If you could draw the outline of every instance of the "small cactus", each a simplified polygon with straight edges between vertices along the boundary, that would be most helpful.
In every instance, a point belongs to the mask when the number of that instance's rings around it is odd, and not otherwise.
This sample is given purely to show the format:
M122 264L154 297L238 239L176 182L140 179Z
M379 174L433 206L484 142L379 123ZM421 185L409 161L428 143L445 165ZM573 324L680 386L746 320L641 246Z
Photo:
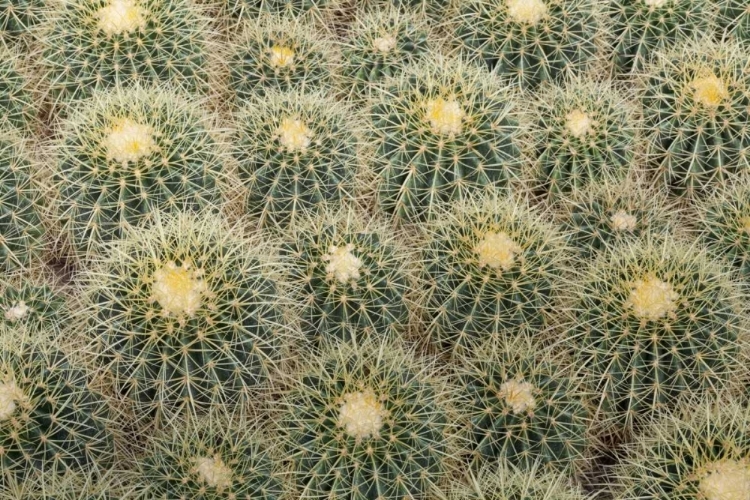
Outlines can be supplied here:
M316 214L290 232L282 251L282 260L289 270L290 279L302 292L297 302L302 306L303 329L309 338L319 341L332 339L355 340L358 334L383 335L394 339L409 326L411 291L419 288L415 281L416 258L411 250L400 242L400 234L387 224L350 209L335 212Z
M385 90L376 97L371 112L371 132L377 147L375 158L378 175L378 195L381 208L399 218L409 221L422 221L432 218L441 204L461 200L471 193L492 192L499 188L507 188L520 177L521 154L517 142L522 129L519 123L520 113L510 89L500 84L484 70L460 60L434 56L411 66L399 76L388 81Z
M574 345L588 385L595 395L604 425L617 430L628 430L660 410L673 406L678 398L714 392L730 385L742 363L741 348L745 334L738 311L737 292L728 279L726 272L707 258L706 254L673 238L646 238L603 253L595 263L582 270L575 291L576 300L569 323L563 326L569 341Z
M629 448L614 476L617 487L613 497L617 500L745 500L750 497L750 410L736 401L720 400L690 401L680 406L679 411L665 415L651 425Z
M21 327L29 331L40 331L57 332L68 324L70 316L70 310L67 299L51 272L46 271L29 273L30 272L15 273L0 280L0 323L9 329Z
M336 70L335 65L333 45L309 23L295 18L285 18L269 15L262 15L255 19L247 21L239 31L236 41L232 42L227 59L230 87L239 104L256 96L262 96L269 90L274 89L282 91L313 91L331 84Z
M564 77L580 74L603 56L603 31L599 2L595 0L468 0L463 2L457 2L454 25L454 35L460 48L472 56L484 61L494 73L519 85L524 89L533 89L547 81L561 81Z
M533 468L534 464L540 462L546 466L562 470L581 465L590 444L588 429L591 413L580 384L573 371L562 359L556 359L524 335L508 339L498 336L461 353L456 360L457 381L463 392L456 406L466 420L469 445L475 464L494 463L498 460L507 461L523 469Z
M269 92L250 101L237 115L233 152L239 165L239 175L247 194L246 204L249 213L259 218L262 225L285 228L294 223L301 213L307 210L319 210L325 207L354 199L356 177L363 169L363 150L362 127L352 109L322 92L309 94Z
M639 84L647 130L651 132L650 146L653 169L674 194L691 196L700 195L714 188L727 185L735 174L750 172L750 74L746 50L732 42L718 43L705 39L682 45L668 54L657 54Z
M430 322L426 330L432 341L441 348L456 351L468 348L476 341L505 332L515 335L520 331L540 330L548 326L560 305L561 293L568 278L570 252L564 242L564 235L545 220L546 213L530 208L525 201L487 196L470 199L447 209L436 218L435 222L425 227L424 256L424 276L427 283L426 312Z
M267 246L255 237L244 238L239 227L229 226L218 216L178 213L158 215L151 227L130 229L121 240L104 246L106 250L84 279L86 308L82 317L89 320L92 348L120 392L134 402L168 416L187 408L199 408L213 404L231 404L247 396L250 390L268 382L269 374L277 367L290 334L282 312L283 302L274 279Z
M209 209L220 204L226 156L213 117L200 108L200 103L183 94L164 89L132 88L98 93L61 124L59 136L48 146L55 159L53 182L57 196L57 216L62 222L74 248L83 255L90 253L97 242L119 238L127 227L145 223L159 210Z
M413 350L397 343L367 341L355 347L350 344L334 345L324 353L308 360L295 377L295 381L284 397L285 413L279 422L288 455L293 463L293 476L305 498L316 499L344 498L351 500L412 498L425 500L433 487L448 474L450 447L448 433L451 427L444 406L450 398L433 366L417 358Z

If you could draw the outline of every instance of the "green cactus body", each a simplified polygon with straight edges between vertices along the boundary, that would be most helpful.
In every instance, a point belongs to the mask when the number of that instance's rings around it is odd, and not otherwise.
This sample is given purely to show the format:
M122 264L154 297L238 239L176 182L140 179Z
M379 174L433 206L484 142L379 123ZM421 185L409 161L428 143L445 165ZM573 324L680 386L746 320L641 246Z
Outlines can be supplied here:
M282 91L313 91L330 84L335 70L333 45L310 24L295 18L290 19L277 16L263 15L246 23L237 41L232 44L228 61L231 88L238 101L252 100L256 96L261 96L271 89Z
M429 320L428 335L441 348L457 351L471 347L474 341L505 332L515 335L520 331L540 330L547 326L558 305L563 284L567 280L569 251L564 242L564 235L543 220L547 215L528 208L526 203L487 196L458 204L438 217L435 223L426 227L426 240L424 244L424 273L428 286L425 306Z
M246 202L249 213L260 218L261 224L284 228L295 222L302 211L317 210L354 198L355 176L363 169L361 127L351 109L321 92L309 94L287 93L275 93L253 99L238 113L233 152L239 165L239 176L247 192Z
M2 114L0 118L3 128L10 127L20 130L28 130L36 123L36 111L33 97L28 80L20 69L24 67L17 52L13 49L6 47L5 41L0 40L0 110Z
M552 197L584 188L590 184L599 184L606 178L624 178L627 174L635 156L640 136L640 125L635 117L634 106L620 95L610 83L579 79L572 79L563 87L554 86L542 93L534 109L536 121L533 131L536 152L535 176L540 187Z
M0 490L0 500L116 500L136 498L136 488L129 484L122 484L131 480L129 473L114 467L105 470L85 470L69 471L64 475L39 474L35 475L31 474L12 477L7 477Z
M237 499L274 500L280 498L283 491L282 484L273 459L269 454L259 432L251 421L240 419L234 421L218 412L214 412L203 418L190 417L187 422L174 423L151 439L145 455L138 460L138 476L143 479L144 487L143 498L158 500L184 499L199 500Z
M4 481L10 481L13 476L32 476L36 474L64 474L70 471L106 468L112 458L113 438L109 429L109 409L102 396L90 387L90 378L83 368L71 364L59 349L27 338L19 340L23 336L4 327L1 332L3 343L0 349L0 451L0 490L4 489Z
M652 56L657 52L669 50L682 41L711 31L711 14L710 3L703 0L615 0L608 3L608 12L611 18L614 35L614 69L617 74L626 75L642 72Z
M212 117L186 95L159 89L149 90L135 88L97 94L83 107L63 123L59 136L49 147L57 158L53 181L57 195L57 211L76 250L84 254L90 253L96 243L121 237L124 229L150 220L155 211L188 209L203 210L210 209L221 204L221 188L226 175L223 171L226 158Z
M418 61L437 46L432 38L430 29L423 17L411 12L403 12L394 7L365 11L350 28L344 43L343 56L343 77L348 90L353 97L367 96L374 86L391 77L397 76L409 65Z
M226 0L226 8L232 16L237 17L253 18L264 13L281 14L290 17L297 17L303 15L310 14L314 16L326 15L340 8L341 0Z
M5 37L14 37L12 39L23 35L27 33L35 26L39 23L44 7L44 2L41 0L0 0L0 36Z
M661 409L671 407L679 397L713 392L729 385L741 368L741 344L744 335L740 318L737 313L736 290L731 286L726 273L697 249L670 239L647 238L602 255L598 261L584 271L577 285L577 300L572 309L573 316L565 329L580 358L578 365L584 368L587 384L595 395L603 423L611 428L628 430Z
M272 275L273 266L267 261L268 249L257 240L236 236L240 228L230 227L218 217L208 215L176 214L159 216L152 227L129 230L121 241L108 245L106 255L89 273L85 282L93 350L98 353L105 370L111 375L119 391L135 403L168 415L181 411L184 407L199 408L213 404L232 404L269 379L269 375L281 359L286 340L290 335L281 312L283 302Z
M720 34L733 38L741 42L746 42L750 41L750 8L745 0L718 0L714 2L718 8L718 25L720 29Z
M8 277L0 283L0 324L4 324L8 328L21 326L30 331L47 331L54 332L65 326L69 318L70 312L64 296L53 284L55 280L49 276L31 276L26 273L21 273Z
M568 236L570 245L584 258L593 258L601 252L648 236L655 237L671 234L674 223L673 216L680 211L675 203L670 202L665 190L651 189L632 179L619 182L606 181L591 185L587 188L561 201L558 206L560 212L559 217L563 230Z
M39 260L44 251L45 243L45 233L40 212L40 190L32 178L34 162L27 154L25 144L14 132L5 129L0 131L0 270L7 271L31 266Z
M699 238L717 258L724 259L731 264L737 272L737 276L740 282L745 284L746 289L750 290L750 181L746 179L727 189L719 192L697 205L695 213L698 224L697 230Z
M44 69L44 79L55 102L85 99L97 90L124 87L138 84L145 85L166 83L195 92L208 91L208 48L211 30L209 22L200 9L188 0L161 1L157 0L76 0L57 4L46 15L45 21L39 25L40 52L37 56Z
M600 14L597 0L469 0L459 3L454 24L454 35L460 47L469 54L484 61L495 73L519 85L524 89L532 89L547 81L558 81L567 76L579 74L600 58L602 51Z
M528 338L523 336L505 340L493 339L469 349L457 358L458 384L462 389L462 398L456 406L467 420L468 437L475 464L493 463L497 460L506 460L516 466L527 469L539 461L549 467L563 469L580 465L589 445L588 426L590 412L574 373L562 360L555 359Z
M750 494L750 410L734 401L694 401L681 405L679 412L668 414L656 421L632 444L615 473L617 487L613 496L617 500L746 500Z
M282 253L285 264L290 270L290 279L299 286L302 294L298 301L302 306L303 329L309 337L317 341L332 339L355 340L359 334L395 337L404 331L409 324L410 308L410 292L418 288L415 282L415 257L411 251L399 242L399 234L386 224L351 210L343 210L337 213L317 215L290 233Z
M328 352L309 360L284 398L286 411L279 428L284 431L285 449L293 463L292 473L304 498L361 500L372 499L430 498L429 492L447 473L447 458L450 448L446 434L450 427L443 404L447 394L433 368L415 357L413 352L393 343L363 342L358 349L349 344L334 345Z
M650 154L655 172L675 195L699 195L711 189L726 185L735 174L750 171L750 77L747 54L740 46L729 42L715 43L707 39L679 47L669 54L658 54L639 85L647 128L652 132Z
M409 68L398 78L390 80L385 91L374 102L371 113L371 132L376 142L376 161L379 203L384 210L406 220L421 221L432 218L442 204L461 200L471 193L492 192L499 188L506 188L520 176L521 157L517 141L521 131L518 121L520 113L508 88L502 87L485 71L464 62L435 56Z

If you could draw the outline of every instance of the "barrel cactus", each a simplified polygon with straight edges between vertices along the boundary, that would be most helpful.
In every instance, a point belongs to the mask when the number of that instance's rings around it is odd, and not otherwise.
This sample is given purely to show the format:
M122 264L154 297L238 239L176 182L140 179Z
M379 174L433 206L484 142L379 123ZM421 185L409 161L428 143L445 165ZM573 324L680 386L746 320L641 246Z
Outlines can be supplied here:
M308 94L269 92L250 101L237 115L236 130L233 140L233 153L238 163L240 180L247 191L246 205L249 213L259 218L262 225L284 228L295 222L303 211L319 209L353 199L355 195L355 177L364 170L362 128L354 112L346 105L333 99L323 91Z
M750 171L750 73L747 68L747 53L741 46L731 42L719 43L705 39L684 44L667 54L657 54L639 84L647 127L652 133L650 141L653 171L677 195L698 196L712 189L727 185L735 174Z
M236 499L275 500L281 497L283 490L275 458L271 456L257 424L250 418L233 418L225 412L217 410L204 417L191 416L183 421L176 422L161 430L149 440L149 445L143 456L137 459L137 474L143 486L142 497L157 500L187 499L198 500Z
M669 50L681 42L711 31L712 3L700 0L614 0L607 3L607 10L612 22L612 27L614 34L613 49L614 71L620 75L638 74L643 71L652 56L657 52Z
M637 118L635 105L617 91L611 82L576 78L568 80L563 86L551 86L541 93L535 104L533 114L536 119L532 131L535 153L534 176L539 188L552 197L578 190L592 184L599 184L607 178L622 179L627 175L639 147L641 126Z
M450 467L451 443L447 432L452 428L444 405L452 398L431 363L418 359L413 350L397 343L367 341L356 347L350 344L335 345L324 353L307 360L284 397L285 413L278 421L286 451L293 463L292 474L304 498L361 500L377 498L392 500L405 498L426 499L434 486L446 476Z
M650 426L630 447L615 475L617 486L614 497L618 500L650 499L659 500L746 500L750 495L750 435L747 431L750 426L750 410L735 401L723 400L691 401L681 406L678 412L666 415Z
M513 336L522 331L538 331L550 325L552 317L557 314L568 277L570 251L564 241L564 235L545 220L549 216L545 212L530 208L526 201L487 196L467 200L444 210L432 224L426 226L423 247L424 277L427 283L427 296L425 300L428 321L427 332L433 343L443 349L458 351L468 348L476 341L505 332Z
M31 85L24 71L26 67L19 54L14 48L7 47L4 41L0 40L0 113L0 124L3 128L10 127L25 131L33 129L36 122L36 107Z
M209 51L212 35L210 22L200 7L188 0L163 1L157 0L74 0L50 4L37 34L41 44L37 57L43 66L44 78L55 103L86 98L97 90L141 84L168 83L193 91L208 91L208 73Z
M76 250L85 255L92 251L96 243L121 237L125 228L149 221L157 210L209 209L220 203L226 156L212 115L202 110L200 104L186 95L166 89L132 88L98 93L61 123L59 135L47 146L55 159L53 180L57 201L57 215Z
M125 233L122 240L105 245L106 250L84 278L86 307L81 316L90 323L91 348L121 394L140 407L169 417L183 410L198 409L214 404L232 404L248 396L253 389L268 382L269 374L279 366L286 344L293 332L287 327L282 307L285 302L275 282L269 247L256 236L242 237L240 227L230 226L217 216L179 213L159 215L150 227L133 228Z
M36 178L37 168L36 162L29 153L25 142L16 131L0 127L0 270L6 271L33 266L40 261L45 249L45 231L42 222L42 191Z
M564 328L569 342L574 345L588 385L595 396L601 420L615 432L628 431L658 411L673 406L678 398L711 393L730 385L742 368L742 346L746 334L737 307L737 292L723 269L708 259L705 253L674 238L645 238L603 254L594 264L583 269L575 288L576 301L571 310L571 318Z
M523 469L533 468L534 464L541 463L548 468L565 469L580 466L585 458L591 441L588 431L591 412L578 379L568 362L540 347L528 337L522 336L507 338L497 336L462 352L456 359L457 381L462 390L456 407L466 421L469 445L475 466L505 460Z
M601 58L605 47L599 2L595 0L469 0L457 3L454 25L454 36L460 48L472 56L484 61L495 73L519 85L524 89L533 89L547 81L558 81L566 76L579 74L588 69Z
M70 317L70 309L68 305L67 297L52 273L46 270L35 270L31 272L18 272L5 276L0 282L0 323L8 328L22 327L29 331L37 331L58 332L67 325Z
M420 289L415 280L417 260L413 252L401 242L403 234L395 230L388 224L378 219L373 219L357 210L346 209L322 214L315 214L288 234L282 253L283 262L289 270L289 278L301 292L297 301L302 307L303 329L309 337L316 341L335 339L356 340L358 335L381 335L393 338L404 332L409 326L412 290Z
M407 68L400 76L387 81L385 90L376 97L371 112L371 132L377 147L375 162L378 175L378 196L381 207L401 219L415 221L431 219L442 204L461 200L471 193L492 192L499 188L507 188L520 178L521 155L517 141L522 130L519 120L522 114L515 102L512 92L494 79L488 72L461 60L433 56Z
M12 40L22 36L30 32L32 28L38 24L44 10L44 2L41 0L0 0L0 36Z
M241 25L236 41L232 41L227 58L230 87L239 103L265 93L269 89L284 91L312 91L330 84L336 71L333 44L328 40L310 23L298 19L269 15L262 15Z

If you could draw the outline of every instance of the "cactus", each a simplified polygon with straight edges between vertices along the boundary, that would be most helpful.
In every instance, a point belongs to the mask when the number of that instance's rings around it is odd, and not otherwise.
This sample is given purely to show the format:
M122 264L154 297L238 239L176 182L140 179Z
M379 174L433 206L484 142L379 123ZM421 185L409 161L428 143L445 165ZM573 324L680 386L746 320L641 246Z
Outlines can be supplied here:
M714 256L719 259L725 259L737 272L737 276L740 282L745 284L745 288L750 292L750 179L745 179L724 191L719 191L697 205L693 211L695 219L698 223L696 229L699 240L707 246Z
M228 64L230 77L229 82L234 95L239 102L252 99L255 95L264 95L267 90L296 91L314 90L329 85L336 70L334 64L333 45L310 24L295 18L283 18L278 16L264 15L246 23L238 35L237 41L232 43L228 57Z
M31 130L36 123L36 108L33 93L28 80L23 70L27 66L15 49L7 47L4 40L0 39L0 112L2 112L1 123L3 128L15 128L19 130Z
M3 482L19 476L32 477L37 474L60 475L81 470L106 469L111 460L113 452L113 436L109 425L110 411L103 397L92 385L90 375L80 366L69 360L57 346L58 342L45 342L46 335L35 336L19 328L9 329L4 324L0 328L0 448L0 490L4 489Z
M40 24L37 36L42 45L35 57L41 61L45 81L54 100L61 104L72 100L85 99L97 90L141 84L169 83L191 91L204 92L208 90L208 73L209 51L212 37L211 24L201 9L188 0L163 1L155 0L74 0L54 4L45 15L45 21Z
M559 80L567 76L580 74L603 56L603 29L599 4L596 0L468 0L464 2L458 2L453 31L458 44L462 50L483 61L497 74L526 89L534 89L543 82Z
M745 0L718 0L715 4L718 8L718 25L720 29L720 34L726 37L734 38L741 42L748 42L750 39L750 10Z
M299 287L301 294L296 302L302 306L303 329L308 337L318 342L332 338L356 340L358 334L372 335L377 334L393 338L403 332L409 324L411 291L420 289L414 278L416 258L411 250L400 242L400 234L387 224L350 209L314 216L288 233L282 254L283 261L289 270L290 280Z
M366 11L349 27L343 50L343 78L347 89L354 98L363 97L369 95L374 85L378 84L390 77L397 76L409 65L415 63L437 48L437 44L432 35L430 27L423 17L410 11L404 12L393 6Z
M215 411L203 418L189 417L187 421L176 423L161 431L149 441L149 446L144 456L137 460L137 475L144 485L142 497L157 500L184 499L207 500L236 498L241 499L274 500L279 499L283 491L274 458L270 456L258 426L249 418L235 420L219 411Z
M284 397L285 412L279 424L286 451L293 463L292 473L305 498L316 499L331 498L357 500L373 499L430 498L429 491L449 473L449 460L452 447L448 432L451 428L445 408L452 398L432 364L417 358L413 350L398 343L366 341L356 347L346 343L331 347L323 354L309 359Z
M676 195L698 196L711 189L727 185L736 173L750 171L750 75L747 69L747 57L743 48L731 42L716 43L706 39L679 46L669 54L657 54L639 85L647 128L653 132L650 142L653 170Z
M606 178L621 179L627 175L639 145L641 125L636 118L635 106L621 95L610 82L600 82L589 79L575 78L566 82L564 86L552 86L541 93L534 107L535 124L531 130L535 147L535 176L540 187L552 197L580 189L592 184L599 184Z
M614 54L614 72L621 75L630 75L642 72L655 52L668 51L681 42L710 31L712 15L710 2L699 0L614 0L608 3L608 13L612 21Z
M68 324L70 313L66 297L58 285L54 276L49 271L38 273L15 273L0 280L0 324L9 329L21 326L28 331L40 331L57 332Z
M64 475L53 476L49 474L31 475L16 477L7 477L0 492L0 500L116 500L137 498L137 489L134 480L129 472L114 467L104 470L88 470L69 472Z
M424 243L424 275L428 284L425 305L430 322L426 330L432 341L441 348L456 351L468 348L476 341L506 331L513 335L521 331L539 330L546 327L559 306L568 272L569 250L564 242L564 235L544 220L548 214L531 208L523 201L487 196L468 200L443 211L432 224L425 227L426 239Z
M341 7L341 0L227 0L225 7L233 17L254 18L265 13L282 14L286 17L299 17L305 15L310 15L320 17L325 17Z
M270 92L251 100L237 115L233 152L239 165L239 176L247 192L247 211L260 218L261 224L285 228L297 219L301 211L318 210L327 205L354 199L355 177L363 169L362 152L363 142L360 125L353 110L322 92L307 94Z
M443 203L459 201L471 193L492 192L499 188L506 188L520 177L520 151L517 143L521 130L519 123L520 112L509 89L499 84L486 71L460 60L433 56L409 67L400 76L390 80L372 107L371 132L377 146L376 161L379 203L384 210L406 220L419 221L430 219Z
M461 484L453 487L448 497L451 500L584 500L592 498L580 489L572 485L566 476L559 473L544 471L542 463L538 462L534 463L529 470L520 470L508 464L502 462L498 465L492 464L483 467L477 474L472 476L468 485Z
M15 131L0 127L0 269L5 271L32 266L39 261L45 249L45 233L40 212L41 208L41 190L35 178L36 163L27 151L26 142L21 139Z
M665 190L654 189L634 179L627 179L617 182L605 181L591 185L585 189L560 201L556 207L563 230L568 236L570 245L577 250L582 257L591 258L604 251L650 235L655 238L661 235L667 236L673 232L674 216L681 210L668 197Z
M35 26L39 23L44 7L44 2L41 0L0 0L0 37L9 39L9 41L28 33Z
M647 238L604 254L587 269L582 270L575 288L576 301L571 310L572 315L564 330L579 356L577 364L584 370L587 383L595 395L603 424L618 431L631 429L659 410L673 406L678 398L714 392L730 385L742 365L741 347L745 334L737 307L737 291L730 283L724 270L708 259L706 253L672 238Z
M523 469L532 468L537 461L549 468L563 469L580 466L591 443L588 434L588 423L591 413L579 382L568 364L558 357L553 357L528 337L523 335L509 339L492 338L461 353L456 360L457 380L463 392L456 406L466 420L469 446L475 466L505 460Z
M690 401L681 405L678 412L665 415L652 425L629 447L627 456L623 458L615 476L618 487L613 495L616 500L746 500L750 494L750 410L734 401L721 399L705 401Z
M247 397L252 389L268 382L270 372L276 369L291 333L286 325L282 310L284 302L275 283L267 245L254 236L242 237L240 227L230 226L217 216L206 214L159 214L150 228L133 228L125 233L122 240L105 245L106 250L85 277L85 309L83 317L88 318L93 352L97 353L104 370L110 375L118 391L139 407L170 417L185 409L199 409L212 404L232 404Z
M213 117L199 107L200 103L182 94L163 89L132 88L98 93L79 110L63 122L59 135L49 147L56 160L53 182L57 193L57 212L74 247L83 254L89 254L97 242L120 238L125 228L148 221L156 210L209 209L221 202L221 187L226 174L222 172L226 158Z

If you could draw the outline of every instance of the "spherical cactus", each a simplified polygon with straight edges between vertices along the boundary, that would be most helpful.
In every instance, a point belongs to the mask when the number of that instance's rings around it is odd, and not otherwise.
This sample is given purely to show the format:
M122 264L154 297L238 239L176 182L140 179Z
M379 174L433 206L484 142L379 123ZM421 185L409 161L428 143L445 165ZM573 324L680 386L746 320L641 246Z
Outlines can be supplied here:
M679 213L679 208L669 198L665 190L654 189L632 178L621 181L604 181L594 184L579 192L560 200L556 207L560 223L569 240L570 245L584 258L594 257L601 252L650 235L654 237L661 235L667 236L672 233L675 214Z
M182 422L174 423L151 438L145 454L137 459L137 474L143 486L142 498L157 500L188 499L194 500L239 499L276 500L283 494L282 482L278 473L275 457L271 457L265 441L261 436L261 429L248 418L233 419L219 410L201 418L191 417Z
M57 332L68 324L70 317L70 310L67 302L67 298L51 272L45 270L41 272L30 272L15 273L0 280L0 323L9 329L16 327L22 327L29 331L40 331Z
M163 1L157 0L75 0L51 4L36 37L42 42L37 57L43 66L44 78L53 99L58 102L86 98L96 90L140 84L168 83L193 91L207 92L208 78L209 47L212 34L209 20L198 6L188 0Z
M152 226L128 230L121 241L105 245L106 251L84 279L86 308L83 315L91 325L92 349L120 392L140 407L170 416L184 409L198 409L211 404L232 404L247 397L253 388L266 383L281 359L291 332L287 326L282 308L285 302L275 282L268 247L257 238L240 236L242 228L230 226L217 216L179 213L158 216Z
M715 43L707 39L680 46L669 54L657 54L640 84L640 90L647 127L652 133L650 143L653 168L674 194L692 196L729 183L736 172L750 172L750 73L747 69L746 51L740 46L729 42Z
M707 258L706 253L672 238L645 238L604 254L593 264L583 270L575 288L576 303L571 308L571 320L564 327L568 340L575 348L588 385L595 396L601 419L614 433L630 429L659 410L673 406L678 397L714 392L731 384L742 365L741 346L746 333L737 312L737 292L728 280L726 272Z
M739 281L750 291L750 179L746 179L725 190L719 191L697 205L693 212L697 224L695 229L701 242L705 244L716 258L726 260L736 270Z
M468 484L461 484L454 487L448 496L449 500L584 500L592 498L577 487L573 486L565 475L553 472L544 471L541 463L534 463L530 470L520 470L508 464L500 462L499 466L495 464L489 464L481 469L476 475L472 476Z
M0 37L7 38L12 40L30 32L32 28L38 24L42 15L44 8L44 2L41 0L0 0Z
M288 234L282 253L283 262L289 270L289 278L302 293L297 301L302 307L303 330L313 340L348 339L356 340L357 335L382 335L393 338L404 332L410 323L411 291L420 289L415 280L416 258L413 252L400 242L402 235L387 224L350 209L320 215L315 214Z
M446 476L450 468L451 443L449 433L451 427L445 407L451 397L431 363L418 359L412 349L405 348L396 343L364 342L357 347L345 343L331 348L323 354L309 359L284 397L285 412L280 422L286 452L293 463L292 473L305 498L362 500L378 498L392 500L406 498L421 499L430 498L430 490Z
M495 73L516 83L525 89L533 89L543 82L556 80L585 71L601 57L604 46L599 2L592 0L470 0L458 3L454 26L454 35L462 50L485 62Z
M232 16L237 17L254 18L264 13L281 14L287 17L299 17L303 15L309 15L315 17L326 16L340 8L341 4L341 0L228 0L225 7Z
M513 336L520 331L540 330L547 326L559 307L568 273L570 251L564 243L564 235L544 220L546 214L530 208L522 201L487 196L468 200L442 212L432 224L425 228L424 255L424 275L428 285L425 306L429 320L427 331L432 341L440 347L456 351L468 348L474 341L505 332Z
M607 3L608 13L612 20L612 27L614 32L613 51L614 71L618 74L635 74L641 72L655 53L660 51L669 50L682 41L707 32L711 29L711 3L700 0L614 0Z
M532 468L538 461L550 468L564 469L579 466L586 457L590 441L588 434L590 411L579 382L570 365L564 360L553 356L524 335L507 339L498 336L461 353L456 360L457 382L462 391L456 406L466 421L469 446L474 464L494 463L498 460L506 461L525 469Z
M571 79L563 86L552 86L542 93L534 107L536 122L532 128L535 156L534 175L539 186L551 196L578 190L592 184L599 184L606 178L622 179L626 176L634 159L640 140L640 124L636 117L635 106L618 92L610 82L599 82L589 79Z
M375 85L390 77L398 75L408 66L426 56L428 52L436 49L437 44L424 17L409 11L404 12L392 5L384 8L364 11L350 26L344 43L343 56L343 78L347 89L354 98L367 96Z
M89 253L96 242L119 238L125 228L145 222L158 210L209 209L222 203L221 188L226 175L223 170L226 157L213 117L200 108L199 103L182 94L163 89L134 88L99 93L62 123L58 137L48 146L55 158L54 185L57 195L58 219L62 220L72 244L81 253Z
M721 400L717 401L695 401L681 405L679 412L666 415L650 426L629 448L629 452L614 475L619 486L614 495L616 500L745 500L750 497L750 410L734 401Z
M268 89L303 91L312 90L331 84L332 76L336 71L333 45L314 28L312 24L293 18L285 18L277 16L263 15L244 24L236 40L231 45L227 59L230 87L239 104L258 95L264 95Z
M104 399L91 383L91 378L84 368L73 363L57 347L58 342L45 342L46 334L37 339L20 328L9 329L3 325L0 329L0 448L0 490L3 490L3 481L15 476L32 476L36 474L64 474L70 471L106 469L113 455L113 437L109 424L109 409Z
M377 149L375 157L378 174L378 198L382 208L400 218L415 221L430 219L441 204L460 200L471 193L488 192L507 187L519 178L521 161L517 140L522 130L519 124L520 112L509 89L499 84L485 71L459 60L434 56L410 67L402 74L388 83L386 91L379 93L371 109L371 130Z
M36 122L36 107L34 103L34 97L28 80L22 69L27 66L21 60L20 56L13 48L8 48L4 42L0 39L0 113L0 124L4 127L12 127L21 130L30 130Z
M39 261L45 250L45 233L41 215L41 190L35 178L36 163L28 153L24 142L15 131L3 128L0 131L0 269L5 271L32 266Z
M324 206L354 199L355 179L364 166L362 154L363 149L362 128L352 109L322 92L307 94L270 92L251 100L237 115L233 153L239 165L239 176L247 192L246 202L249 213L258 217L263 225L285 227L294 222L302 211L320 209Z

